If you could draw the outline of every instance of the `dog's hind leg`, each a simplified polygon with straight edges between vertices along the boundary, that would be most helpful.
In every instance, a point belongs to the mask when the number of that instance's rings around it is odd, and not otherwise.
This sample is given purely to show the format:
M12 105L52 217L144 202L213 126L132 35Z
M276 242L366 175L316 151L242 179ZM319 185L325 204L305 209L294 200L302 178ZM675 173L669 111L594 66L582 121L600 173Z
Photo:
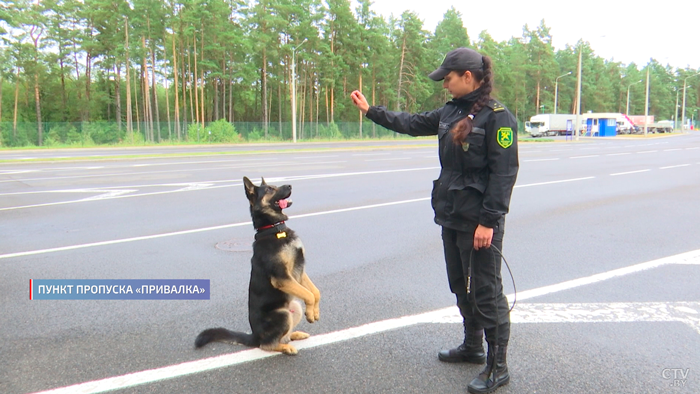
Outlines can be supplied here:
M309 338L310 336L309 334L301 331L291 331L296 327L300 321L302 316L302 309L301 305L298 301L294 300L289 303L289 311L292 319L292 323L289 335L290 340L299 340Z

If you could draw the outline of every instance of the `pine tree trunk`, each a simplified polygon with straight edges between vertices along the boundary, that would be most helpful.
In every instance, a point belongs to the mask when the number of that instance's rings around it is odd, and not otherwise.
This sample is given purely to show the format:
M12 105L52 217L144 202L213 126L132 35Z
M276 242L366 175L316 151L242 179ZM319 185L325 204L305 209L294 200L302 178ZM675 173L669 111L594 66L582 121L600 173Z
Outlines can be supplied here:
M37 71L34 76L35 77L34 84L35 107L36 109L37 131L38 135L38 146L43 146L43 125L41 111L40 95L39 80L39 75Z
M65 83L64 65L63 60L63 53L59 50L60 61L59 62L60 66L61 80L61 93L63 102L62 103L62 107L63 115L62 117L64 122L67 121L67 95Z
M234 116L233 107L234 109L233 94L233 85L230 76L228 81L229 87L229 109L228 107L229 113L229 120L232 124L235 121Z
M173 30L172 43L173 63L174 85L174 90L175 94L174 96L175 102L175 106L174 110L175 114L175 133L179 142L181 139L180 123L179 108L179 101L178 82L178 78L177 57L175 45L175 35Z
M377 82L376 81L375 69L373 67L372 80L372 106L374 106L375 105L376 87ZM372 134L373 138L377 138L376 131L376 125L373 121L372 124Z
M84 121L90 121L90 109L91 99L90 95L91 87L91 67L92 63L91 58L91 53L88 51L86 55L86 86L85 90L86 98L86 105L83 106L85 112Z
M150 50L151 54L151 71L152 85L153 101L155 105L155 123L158 133L157 140L160 144L161 141L160 124L159 111L158 98L156 81L155 76L155 69L156 65L155 60L155 53L152 48L148 50ZM153 119L150 120L153 122Z
M362 139L363 137L363 115L361 111L359 111L359 138ZM363 71L362 65L360 65L359 72L359 90L361 93L362 89L362 69Z
M134 106L136 113L136 118L137 132L139 133L141 132L140 127L141 126L140 119L140 115L138 99L138 91L137 89L139 85L137 82L137 77L135 72L134 74L134 102L135 100ZM144 134L146 134L145 131Z
M326 114L327 122L327 126L331 125L330 124L330 115L329 110L330 110L329 106L328 95L328 88L324 89L325 96Z
M125 58L126 76L126 112L127 132L127 136L133 144L133 125L132 116L131 93L129 51L128 28L128 17L125 20L125 50L126 54Z
M0 146L2 146L2 94L3 78L2 74L0 74Z
M15 143L17 138L17 118L18 112L19 90L19 81L20 71L19 66L17 69L15 85L14 109L13 116L13 143Z
M266 50L267 49L263 48L262 57L261 82L261 97L262 119L264 131L264 135L267 140L268 137L268 129L269 115L267 111L267 57Z
M166 109L166 113L168 125L168 140L172 142L172 129L170 113L169 98L169 93L167 83L167 78L165 81L165 89Z
M119 134L121 134L122 128L122 118L121 95L121 74L120 76L121 68L118 62L115 65L115 71L116 75L115 84L115 115L118 127Z
M193 37L194 55L194 74L193 78L194 82L194 91L195 109L196 119L194 123L200 123L199 101L198 82L197 52L196 37Z
M403 71L405 55L406 47L406 34L404 34L401 51L401 56L400 60L399 71L397 91L397 96L396 111L400 111L401 95L402 85Z

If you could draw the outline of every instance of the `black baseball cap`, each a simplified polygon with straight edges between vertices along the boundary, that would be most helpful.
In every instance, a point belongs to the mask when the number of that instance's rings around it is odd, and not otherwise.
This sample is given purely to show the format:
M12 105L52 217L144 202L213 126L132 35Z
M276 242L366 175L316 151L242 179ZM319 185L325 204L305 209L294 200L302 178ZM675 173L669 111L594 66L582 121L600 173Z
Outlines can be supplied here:
M445 57L440 67L428 75L433 81L440 81L444 79L444 77L452 71L478 70L483 68L483 56L473 49L461 47L449 52Z

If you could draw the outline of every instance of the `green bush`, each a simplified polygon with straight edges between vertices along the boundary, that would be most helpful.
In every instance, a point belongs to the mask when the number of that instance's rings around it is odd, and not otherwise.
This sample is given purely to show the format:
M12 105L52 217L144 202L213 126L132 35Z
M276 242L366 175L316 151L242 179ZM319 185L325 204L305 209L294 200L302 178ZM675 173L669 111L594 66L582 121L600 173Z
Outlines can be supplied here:
M200 136L200 140L211 142L216 142L235 143L241 141L241 137L236 131L234 126L226 120L222 119L208 125L205 129L206 134L203 140Z
M246 137L248 141L258 141L263 139L264 137L263 131L257 128L254 128L253 131L248 133L247 137Z
M327 126L321 125L319 128L319 138L324 139L343 139L343 136L336 123L331 123Z
M205 133L201 125L197 123L192 123L194 124L189 124L187 132L188 141L193 142L198 142L205 141Z

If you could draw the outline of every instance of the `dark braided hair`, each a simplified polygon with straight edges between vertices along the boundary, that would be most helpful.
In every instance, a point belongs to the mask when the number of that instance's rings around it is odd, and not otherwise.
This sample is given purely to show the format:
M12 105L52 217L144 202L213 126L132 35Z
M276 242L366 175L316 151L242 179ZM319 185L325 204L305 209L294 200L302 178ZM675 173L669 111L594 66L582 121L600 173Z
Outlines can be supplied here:
M469 70L474 78L481 83L481 95L473 105L468 116L461 120L452 128L453 140L456 144L461 145L471 131L473 126L473 119L491 99L490 93L493 91L493 77L492 73L491 60L488 56L483 56L483 69Z

